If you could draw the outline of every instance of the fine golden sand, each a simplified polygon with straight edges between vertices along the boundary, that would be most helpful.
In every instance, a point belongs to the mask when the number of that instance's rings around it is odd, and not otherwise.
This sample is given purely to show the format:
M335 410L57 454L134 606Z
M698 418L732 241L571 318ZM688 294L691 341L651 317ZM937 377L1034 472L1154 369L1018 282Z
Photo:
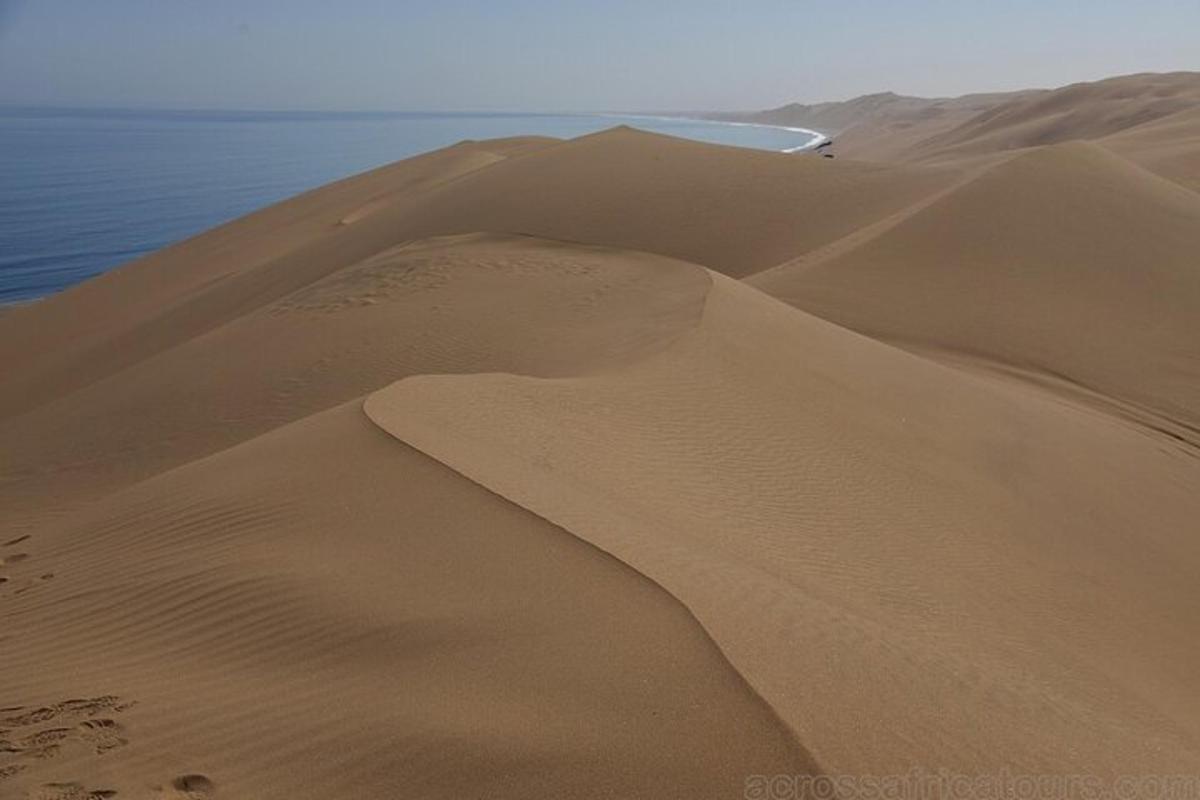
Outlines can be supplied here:
M742 797L749 776L899 774L915 769L1099 776L1200 772L1200 308L1200 76L1177 73L960 102L861 160L766 153L688 142L621 127L571 141L531 138L462 143L300 195L0 318L0 799L97 800L103 798ZM854 133L864 156L887 135L883 125Z

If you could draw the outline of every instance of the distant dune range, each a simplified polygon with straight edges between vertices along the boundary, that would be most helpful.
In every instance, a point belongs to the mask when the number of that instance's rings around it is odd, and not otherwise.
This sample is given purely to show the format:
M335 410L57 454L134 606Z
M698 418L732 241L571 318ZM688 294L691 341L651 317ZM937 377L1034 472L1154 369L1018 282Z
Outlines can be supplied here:
M335 183L233 222L0 318L0 796L58 800L117 797L741 797L747 775L907 772L910 768L1074 774L1196 773L1200 768L1200 521L1200 74L1132 76L1054 90L931 101L891 96L765 112L758 120L839 129L837 160L698 144L623 128L568 141L533 138L464 143Z
M794 104L766 111L743 114L714 114L716 118L756 121L768 124L807 125L835 138L838 154L858 159L916 162L939 162L979 158L987 159L1015 150L1081 139L1105 139L1118 152L1195 190L1200 179L1200 72L1124 76L1055 89L969 95L957 98L922 98L883 93L846 101L808 105Z

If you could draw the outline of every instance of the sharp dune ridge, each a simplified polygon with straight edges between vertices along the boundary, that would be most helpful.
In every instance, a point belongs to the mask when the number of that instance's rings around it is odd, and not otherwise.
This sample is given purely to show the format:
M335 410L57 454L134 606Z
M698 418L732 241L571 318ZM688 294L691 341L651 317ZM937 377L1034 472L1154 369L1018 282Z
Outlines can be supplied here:
M536 137L461 143L305 193L0 317L0 798L740 797L750 775L904 774L915 767L981 774L1182 774L1200 771L1200 650L1190 628L1200 608L1200 207L1195 75L1184 73L926 104L891 95L820 112L844 120L869 112L845 140L879 144L871 161L768 153L691 142L620 128L564 142Z

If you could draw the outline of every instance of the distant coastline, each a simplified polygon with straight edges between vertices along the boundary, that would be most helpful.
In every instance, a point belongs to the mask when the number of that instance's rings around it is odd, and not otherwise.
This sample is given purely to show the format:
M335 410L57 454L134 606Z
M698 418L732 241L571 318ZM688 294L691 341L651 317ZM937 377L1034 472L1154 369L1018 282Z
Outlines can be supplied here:
M467 141L530 135L569 139L623 124L664 135L771 152L799 152L817 144L816 133L780 125L747 125L668 114L464 112L285 112L9 107L0 109L0 301L4 303L45 296L236 217L307 190L401 159Z
M605 113L595 115L602 117L613 117L667 121L687 121L700 123L779 130L804 134L810 137L809 141L796 147L785 148L780 152L795 153L810 150L827 141L832 141L831 137L825 133L805 127L736 120L724 118L697 116L693 114L649 114L639 113L611 114Z

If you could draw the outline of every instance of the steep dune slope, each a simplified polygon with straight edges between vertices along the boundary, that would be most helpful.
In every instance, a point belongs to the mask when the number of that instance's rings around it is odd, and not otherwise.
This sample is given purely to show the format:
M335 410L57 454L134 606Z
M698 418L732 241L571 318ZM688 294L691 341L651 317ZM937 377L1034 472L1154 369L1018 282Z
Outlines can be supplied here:
M1044 374L1129 403L1151 414L1151 424L1163 425L1194 442L1200 441L1200 290L1200 196L1149 173L1093 144L1073 143L1032 151L994 168L862 245L815 263L800 261L753 276L750 282L787 302L869 335L910 346L946 350Z
M1193 683L1200 653L1185 627L1200 607L1200 547L1188 522L1200 515L1200 461L1116 421L1011 385L979 381L807 316L739 283L715 275L701 323L667 350L625 367L572 378L541 379L510 375L416 376L371 395L364 409L382 428L471 478L612 553L662 584L691 608L734 664L797 732L823 766L842 774L906 772L914 765L980 774L999 771L1112 774L1189 771L1200 765L1200 702Z
M367 421L355 397L405 375L430 372L515 370L564 375L584 364L609 369L663 348L698 319L710 279L701 268L655 256L502 235L475 234L394 247L295 291L268 286L278 298L209 330L9 421L0 431L4 454L0 554L0 740L0 794L69 800L97 791L138 798L200 797L391 796L727 797L738 792L747 772L806 774L816 767L792 733L740 678L684 608L654 584L561 531L392 440Z
M118 798L254 798L482 797L733 797L747 772L796 774L814 769L801 747L732 669L688 613L657 586L565 533L395 442L368 422L356 403L333 409L110 496L82 515L0 552L27 552L0 590L3 626L0 796L73 799L113 790Z
M689 265L657 257L515 237L483 234L430 241L392 248L74 392L1 424L0 504L12 526L29 527L48 514L211 453L417 372L515 370L550 375L564 372L585 356L603 364L655 345L698 315L708 280Z

